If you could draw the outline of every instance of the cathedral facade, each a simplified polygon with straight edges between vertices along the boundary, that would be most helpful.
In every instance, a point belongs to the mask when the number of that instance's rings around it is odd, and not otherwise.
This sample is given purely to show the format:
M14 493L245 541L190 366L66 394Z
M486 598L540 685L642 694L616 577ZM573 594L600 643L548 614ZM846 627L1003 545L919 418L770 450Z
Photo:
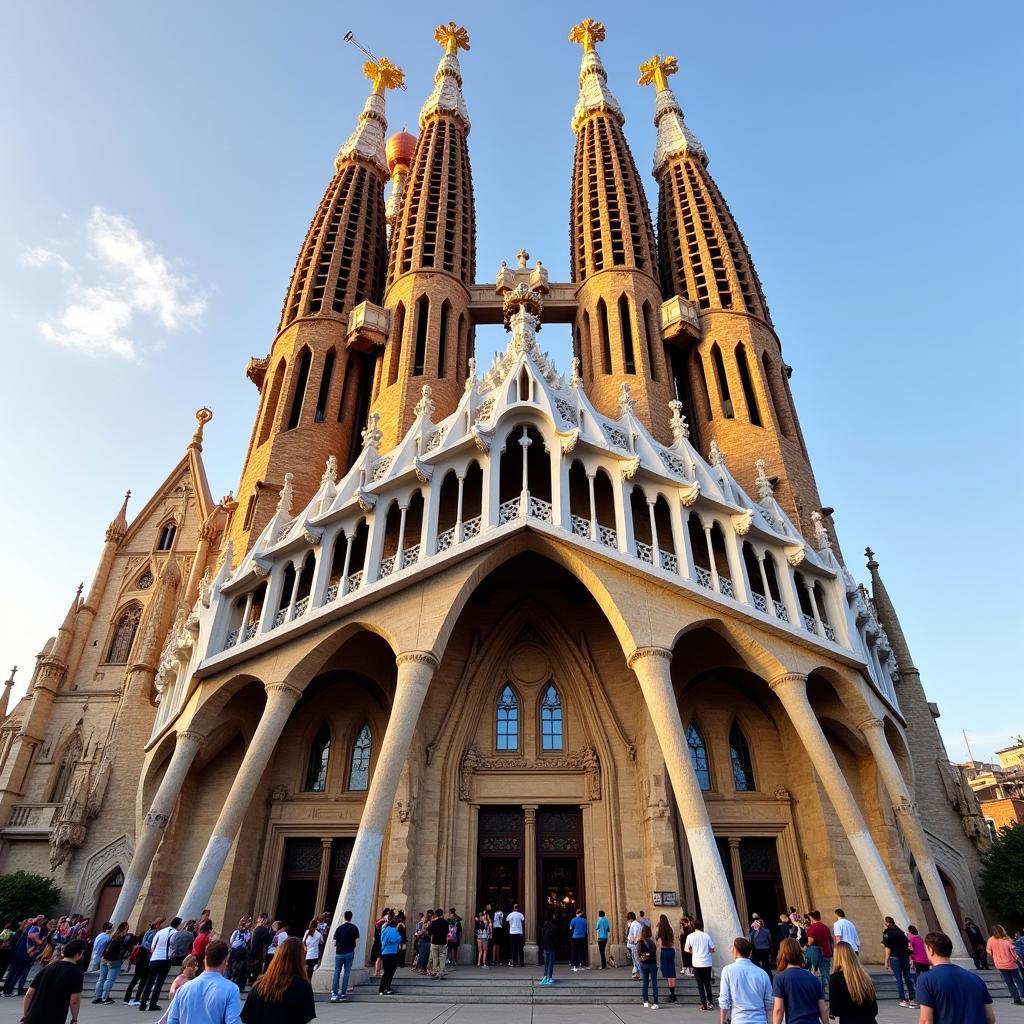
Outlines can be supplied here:
M470 48L467 31L451 22L436 30L443 52L414 136L387 136L385 97L404 77L386 58L365 65L373 87L302 243L271 350L246 366L260 398L236 496L213 501L202 463L205 408L181 461L131 522L126 501L108 528L95 578L40 654L28 693L0 723L0 870L52 870L68 910L115 921L211 912L218 925L264 909L301 931L315 912L351 910L365 935L377 907L455 906L467 917L486 904L524 907L529 949L543 914L604 909L621 938L627 910L699 911L724 948L754 912L841 907L869 931L885 915L959 936L962 915L983 919L973 882L987 833L970 790L952 770L898 619L869 552L870 590L853 579L815 482L772 317L744 239L668 82L676 60L654 56L639 71L655 97L657 218L623 132L624 119L597 50L605 28L587 19L569 37L583 47L571 187L570 282L556 282L523 250L489 282L477 282L474 203L460 53ZM485 369L473 358L474 325L504 322L509 344ZM539 346L544 323L571 324L574 358L559 369Z

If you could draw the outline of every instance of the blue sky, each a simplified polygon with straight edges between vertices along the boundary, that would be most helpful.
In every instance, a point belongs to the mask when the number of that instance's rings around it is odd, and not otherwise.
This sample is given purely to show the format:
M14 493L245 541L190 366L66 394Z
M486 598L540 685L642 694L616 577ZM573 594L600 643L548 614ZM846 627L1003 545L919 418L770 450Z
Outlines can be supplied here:
M1021 227L1020 7L998 2L970 12L952 3L630 4L480 4L204 3L182 1L6 4L0 46L0 323L5 367L0 414L5 439L0 529L8 548L0 598L0 659L27 681L36 651L55 629L79 580L91 578L104 529L129 486L138 509L185 449L197 406L214 408L204 457L216 496L235 488L258 396L242 372L248 356L268 351L297 248L367 91L359 55L340 40L347 29L406 69L409 91L387 97L391 128L414 127L439 56L432 28L450 17L468 25L473 49L462 57L477 207L479 280L487 280L523 244L560 280L568 279L567 223L579 52L566 38L572 23L587 15L607 22L602 58L626 115L627 136L652 201L653 95L636 85L637 65L654 52L677 54L682 68L672 83L752 250L793 375L792 385L825 503L833 506L846 559L862 579L864 545L875 548L953 756L963 755L962 729L982 757L1023 729L1020 660L1009 640L1022 631L1021 544L1015 522L1021 497ZM484 361L502 337L481 330L477 355ZM566 337L551 325L541 338L561 357Z

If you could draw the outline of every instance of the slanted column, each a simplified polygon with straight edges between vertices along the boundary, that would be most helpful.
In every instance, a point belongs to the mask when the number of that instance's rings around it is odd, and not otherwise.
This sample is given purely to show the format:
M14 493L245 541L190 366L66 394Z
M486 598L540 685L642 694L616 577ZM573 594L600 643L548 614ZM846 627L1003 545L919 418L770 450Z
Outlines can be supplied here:
M909 915L884 863L857 803L807 697L805 674L785 673L768 682L779 698L804 746L846 833L878 907L880 917L892 916L904 930L910 922Z
M528 459L528 451L533 441L528 437L527 428L524 424L521 438L518 442L522 450L522 483L520 499L520 515L525 518L529 513Z
M706 543L713 588L716 592L720 592L720 584L714 548L711 534L712 532L713 523L710 524L701 519L701 524L705 534Z
M818 635L824 637L825 635L823 623L817 601L813 584L804 576L804 586L812 609L812 613L815 625L815 630Z
M194 919L209 902L215 885L243 820L292 711L302 694L300 689L287 682L267 684L267 700L259 723L245 754L198 866L177 914L182 920Z
M777 577L781 591L781 598L788 611L791 624L798 629L804 629L803 615L796 589L795 574L787 558L777 563Z
M338 592L339 596L343 596L348 592L351 561L352 545L355 533L354 529L351 534L346 532L345 537L345 541L346 547L342 575Z
M755 549L755 554L757 559L766 605L767 613L772 616L776 616L776 611L774 606L774 602L765 567L765 552Z
M455 527L455 543L461 543L464 539L464 528L463 513L464 493L465 473L462 473L457 476L458 487L457 500L457 513Z
M746 902L740 846L741 842L741 837L731 836L728 839L731 867L738 906L737 908L742 922L747 922L749 918L749 909Z
M537 919L537 908L538 902L536 889L537 867L537 855L536 822L538 805L523 805L524 819L524 858L525 870L524 903L521 909L525 916L524 952L531 957L535 955L538 949L538 940L539 929Z
M670 673L672 653L664 648L648 647L635 649L626 661L637 677L659 742L687 839L704 919L714 923L719 935L734 936L744 934L722 862L719 855L711 823L691 759ZM726 943L721 941L715 955L716 964L724 964L732 960Z
M396 661L398 671L395 694L386 730L373 771L359 827L332 920L341 921L346 910L352 912L354 922L363 934L372 935L371 907L384 836L393 810L401 771L407 759L423 703L438 664L431 652L413 651L399 654ZM314 974L313 983L316 991L328 991L333 973L333 961L328 957Z
M397 572L404 567L404 553L405 533L407 513L409 507L408 503L399 505L400 511L399 531L397 545L397 549L393 571Z
M333 838L323 837L321 841L322 850L321 855L321 863L318 884L318 888L314 906L314 915L319 915L324 905L329 877L330 862L333 843Z
M655 568L661 568L660 549L655 512L655 502L648 499L649 521L652 540L652 562Z
M185 730L177 735L175 747L160 784L142 824L132 858L111 917L115 921L131 921L139 895L147 877L190 768L205 739L201 733Z
M953 941L953 957L967 959L968 955L959 924L952 910L920 820L918 806L912 798L886 737L882 720L869 718L858 726L867 741L892 804L902 832L910 849L941 927Z

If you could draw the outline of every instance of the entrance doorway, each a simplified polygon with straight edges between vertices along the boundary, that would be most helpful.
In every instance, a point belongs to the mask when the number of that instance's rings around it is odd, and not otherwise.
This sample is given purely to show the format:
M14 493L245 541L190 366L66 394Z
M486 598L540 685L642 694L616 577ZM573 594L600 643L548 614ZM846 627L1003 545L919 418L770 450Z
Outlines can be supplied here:
M278 899L274 913L284 924L289 934L301 936L305 931L308 923L316 912L316 898L318 889L322 856L322 844L319 838L294 837L285 839L285 853Z
M769 927L773 929L779 913L787 909L775 837L718 837L715 842L740 917L745 926L749 926L750 918L754 913L759 914ZM693 882L696 895L697 913L701 914L699 889L694 874Z
M579 908L585 910L584 897L583 847L582 813L579 807L539 807L537 814L537 860L538 882L537 932L539 936L540 924L549 914L554 916L558 931L558 948L555 959L570 960L569 922Z
M513 903L522 903L524 859L524 815L521 807L483 806L479 808L478 833L478 874L476 906L467 909L467 917L490 905L494 911L501 909L505 914L511 911Z
M101 924L110 921L124 882L124 876L120 869L116 869L106 880L98 891L96 908L92 920ZM113 922L116 926L119 922Z

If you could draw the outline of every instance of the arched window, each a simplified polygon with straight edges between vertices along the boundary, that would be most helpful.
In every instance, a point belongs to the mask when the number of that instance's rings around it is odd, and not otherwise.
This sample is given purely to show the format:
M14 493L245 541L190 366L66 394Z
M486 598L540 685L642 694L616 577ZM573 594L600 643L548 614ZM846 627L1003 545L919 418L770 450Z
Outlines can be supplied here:
M603 299L598 299L598 306L599 329L600 335L602 359L602 373L611 374L612 370L609 325L607 308Z
M357 736L353 746L348 784L348 789L352 791L367 791L368 783L372 744L371 732L368 723L364 723Z
M749 747L745 736L738 724L734 722L730 731L729 738L730 754L735 787L737 791L752 791L756 788Z
M176 525L173 520L165 524L161 530L156 550L163 551L171 550L176 532Z
M273 426L283 382L286 372L287 365L285 360L281 358L274 372L262 420L258 444L263 445L269 437Z
M390 342L390 358L388 372L388 385L394 384L397 380L400 366L404 326L405 309L403 303L398 303L392 321L392 328Z
M687 730L687 741L695 773L701 790L708 792L711 788L710 773L706 747L702 736L695 724L690 723Z
M518 720L519 708L517 699L510 685L506 685L499 696L496 714L496 750L501 751L510 751L518 749Z
M730 419L734 418L734 411L727 377L721 350L716 343L712 348L711 355L719 390L722 410L725 418Z
M308 347L304 347L301 351L294 388L292 404L287 426L287 430L295 429L299 424L305 394L312 360L312 353Z
M319 423L324 422L327 414L327 408L336 356L335 351L332 347L326 354L320 382L314 418L314 422Z
M413 376L422 376L425 369L429 314L429 298L424 294L418 299L415 307L416 327L413 369Z
M563 750L564 746L563 712L560 697L554 684L549 684L543 692L541 704L541 724L542 750L549 751Z
M304 789L311 792L325 792L326 785L331 739L330 729L325 722L316 734L311 747L305 782Z
M132 605L121 614L115 625L105 661L114 664L123 664L127 662L140 621L142 610L140 605Z
M623 351L624 368L626 374L636 374L636 365L633 339L631 314L628 300L625 295L621 295L618 302L618 310Z

